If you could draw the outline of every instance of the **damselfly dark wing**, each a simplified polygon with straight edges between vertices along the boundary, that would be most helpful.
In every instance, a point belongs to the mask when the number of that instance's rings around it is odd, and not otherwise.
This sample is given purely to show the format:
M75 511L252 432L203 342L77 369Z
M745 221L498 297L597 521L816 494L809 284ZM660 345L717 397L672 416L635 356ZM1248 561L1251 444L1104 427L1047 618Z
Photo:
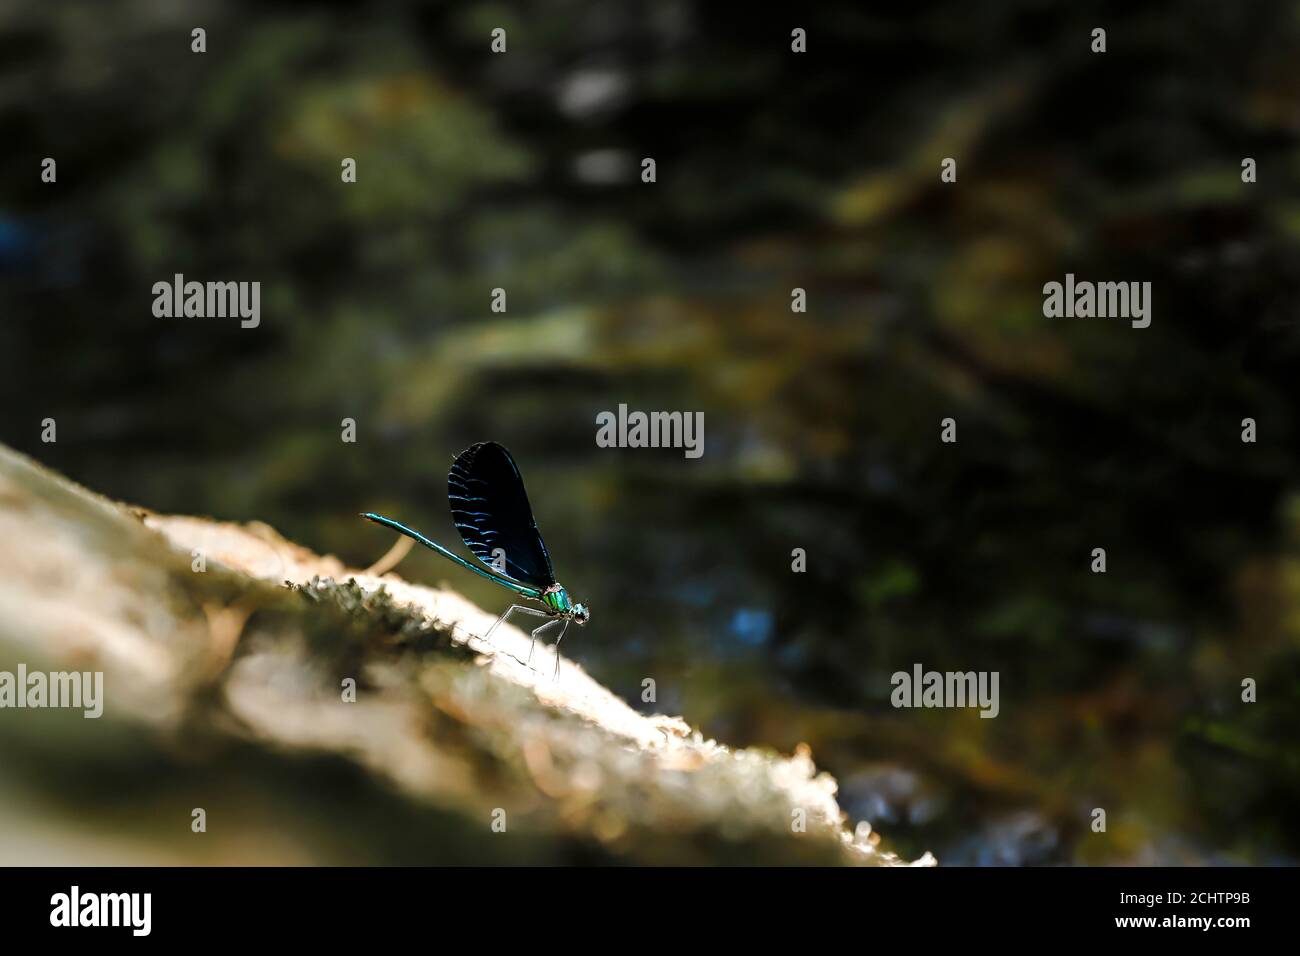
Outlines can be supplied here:
M454 522L469 550L481 561L495 570L503 567L506 574L515 580L543 590L556 582L548 552L536 524L519 471L508 451L496 442L474 444L457 457L448 475L448 496ZM493 554L498 548L504 553L504 565Z

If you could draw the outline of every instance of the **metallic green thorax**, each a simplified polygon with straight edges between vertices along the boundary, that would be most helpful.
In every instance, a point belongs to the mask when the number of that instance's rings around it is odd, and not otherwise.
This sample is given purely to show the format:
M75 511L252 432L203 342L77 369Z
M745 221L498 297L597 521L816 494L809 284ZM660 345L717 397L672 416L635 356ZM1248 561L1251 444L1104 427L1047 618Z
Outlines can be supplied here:
M573 607L566 590L560 584L556 584L542 593L542 601L554 614L564 614L571 611Z

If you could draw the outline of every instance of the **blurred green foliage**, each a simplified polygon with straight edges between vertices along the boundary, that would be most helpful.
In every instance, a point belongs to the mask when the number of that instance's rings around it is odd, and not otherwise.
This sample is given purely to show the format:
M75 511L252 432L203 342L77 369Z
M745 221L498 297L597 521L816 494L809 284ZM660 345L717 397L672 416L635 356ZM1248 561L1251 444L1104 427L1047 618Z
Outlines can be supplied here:
M1300 218L1296 113L1300 4L920 2L887 13L852 4L772 12L701 3L226 3L195 17L169 4L70 2L7 9L0 31L0 376L6 387L2 439L102 491L155 508L269 522L290 536L364 567L390 544L355 513L383 510L453 544L443 479L453 453L489 437L514 450L562 579L595 616L565 650L640 707L680 713L727 742L791 748L803 740L842 782L846 809L879 822L907 856L927 847L947 862L1293 861L1300 850L1296 732L1300 715L1300 507L1296 424ZM919 662L932 669L1001 671L1002 715L891 710L888 675ZM1041 286L1064 275L1154 283L1153 326L1041 317ZM150 287L178 271L190 278L262 281L263 325L153 318ZM618 406L705 412L706 455L596 449L594 415ZM500 593L422 553L399 569L414 580L451 581L487 606L505 605ZM58 186L39 183L41 157L58 158ZM790 27L808 29L809 54L789 53ZM506 27L509 53L489 55L488 32ZM1091 28L1107 26L1110 53L1089 52ZM959 443L939 444L939 420L957 418ZM1094 806L1109 809L1109 833L1087 831ZM657 158L658 183L639 183L640 157ZM208 53L190 53L189 29L208 29ZM58 445L39 443L43 417L58 420ZM944 156L958 158L958 184L939 182ZM1109 573L1090 574L1089 553L1105 546ZM338 181L343 156L357 158L358 183ZM1259 681L1259 703L1241 704L1240 680ZM794 286L808 290L808 314L789 312ZM492 288L508 290L508 314L488 310ZM339 442L342 418L358 421L358 444ZM1259 182L1240 182L1243 156L1258 160ZM1245 416L1259 421L1259 443L1239 441ZM639 704L644 676L656 678L659 701ZM808 549L808 573L790 572L794 547Z

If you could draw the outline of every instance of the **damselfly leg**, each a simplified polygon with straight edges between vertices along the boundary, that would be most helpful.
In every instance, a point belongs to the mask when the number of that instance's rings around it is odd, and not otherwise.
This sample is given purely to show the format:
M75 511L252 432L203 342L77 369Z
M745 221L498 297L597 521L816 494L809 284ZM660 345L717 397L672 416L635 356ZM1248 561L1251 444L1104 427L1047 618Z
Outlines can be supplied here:
M536 640L538 635L543 631L553 625L560 623L560 619L556 618L546 622L531 632L532 641L530 644L530 650L526 663L531 663Z
M556 660L555 667L555 671L553 675L553 680L558 678L560 667L560 661L559 646L570 622L570 619L565 619L561 630L554 647Z
M551 616L547 612L527 606L519 605L511 605L497 620L488 630L483 639L485 641L490 641L491 636L497 627L507 620L510 614L516 611L522 612L539 617L547 617Z

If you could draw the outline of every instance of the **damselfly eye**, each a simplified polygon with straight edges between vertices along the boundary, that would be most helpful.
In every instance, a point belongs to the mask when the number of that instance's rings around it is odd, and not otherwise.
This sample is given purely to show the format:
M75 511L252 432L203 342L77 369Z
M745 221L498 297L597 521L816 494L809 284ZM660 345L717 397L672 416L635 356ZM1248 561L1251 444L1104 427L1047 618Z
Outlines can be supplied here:
M573 609L574 619L579 625L583 625L589 621L589 609L583 604L576 604Z

